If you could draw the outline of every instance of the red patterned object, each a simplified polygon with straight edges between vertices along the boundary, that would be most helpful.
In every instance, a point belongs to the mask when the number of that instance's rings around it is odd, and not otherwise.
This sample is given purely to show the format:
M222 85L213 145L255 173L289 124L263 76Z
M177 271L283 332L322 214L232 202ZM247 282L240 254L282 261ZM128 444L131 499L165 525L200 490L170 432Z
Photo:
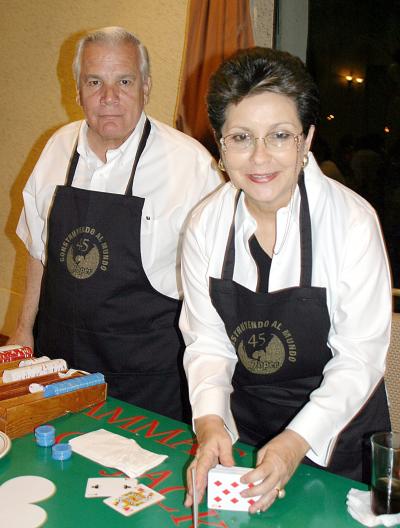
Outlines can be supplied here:
M31 358L33 356L33 352L31 348L27 346L19 346L12 345L0 347L0 364L27 358Z
M254 487L255 483L244 484L240 482L240 477L249 472L253 468L231 467L225 467L218 464L215 468L211 469L208 475L208 508L212 509L238 511L248 511L249 507L255 503L259 498L259 496L245 498L240 495L240 492L246 489Z

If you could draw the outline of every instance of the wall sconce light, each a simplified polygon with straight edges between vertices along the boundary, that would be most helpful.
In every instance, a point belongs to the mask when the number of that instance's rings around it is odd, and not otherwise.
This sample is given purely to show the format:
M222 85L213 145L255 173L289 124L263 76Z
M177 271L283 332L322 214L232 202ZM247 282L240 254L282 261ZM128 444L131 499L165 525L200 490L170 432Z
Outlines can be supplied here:
M361 84L364 82L364 78L360 77L355 77L352 75L347 75L346 74L345 79L347 82L349 88L353 83L357 84Z
M334 120L335 116L332 114L330 114L325 118L329 121Z
M387 134L391 133L390 132L390 128L387 126L384 127L384 132Z

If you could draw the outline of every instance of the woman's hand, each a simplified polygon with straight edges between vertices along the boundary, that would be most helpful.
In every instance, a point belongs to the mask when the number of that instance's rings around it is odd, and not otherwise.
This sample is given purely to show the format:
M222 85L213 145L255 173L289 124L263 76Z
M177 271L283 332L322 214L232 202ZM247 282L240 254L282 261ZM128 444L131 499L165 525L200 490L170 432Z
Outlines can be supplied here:
M275 500L278 496L280 490L282 490L293 474L310 447L308 443L298 434L293 431L286 429L269 442L258 451L257 458L257 465L255 469L249 472L241 478L241 482L246 483L253 483L260 481L257 485L242 492L241 495L245 497L252 497L260 495L260 499L248 508L250 513L254 513L258 511L265 511Z
M196 486L198 502L202 500L207 484L207 479L209 470L219 463L225 466L232 466L234 462L232 454L232 441L224 426L223 420L218 415L207 415L195 420L195 425L198 447L195 458L187 470L187 487L188 489L184 505L189 508L193 503L192 474L192 468L196 467Z

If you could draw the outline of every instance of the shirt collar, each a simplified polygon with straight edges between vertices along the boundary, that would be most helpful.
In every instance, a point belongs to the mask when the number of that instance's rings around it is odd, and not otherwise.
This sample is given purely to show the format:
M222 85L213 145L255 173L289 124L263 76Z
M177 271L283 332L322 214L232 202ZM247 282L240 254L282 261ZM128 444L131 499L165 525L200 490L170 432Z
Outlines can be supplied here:
M114 160L116 157L121 156L121 164L132 163L136 153L137 149L143 130L146 117L145 113L143 111L134 130L121 146L116 149L111 149L107 151L107 162ZM98 160L100 166L102 163L89 146L87 138L88 126L86 120L83 120L79 132L77 150L80 156L87 160L88 162Z
M250 254L250 250L248 247L249 240L254 234L257 228L257 222L249 212L245 202L245 195L242 191L239 201L235 219L235 228L236 234L242 242L243 247L247 248L248 253ZM281 208L277 212L277 223L278 243L280 243L286 229L287 222L291 222L291 229L299 229L300 192L297 184L292 198L293 203Z

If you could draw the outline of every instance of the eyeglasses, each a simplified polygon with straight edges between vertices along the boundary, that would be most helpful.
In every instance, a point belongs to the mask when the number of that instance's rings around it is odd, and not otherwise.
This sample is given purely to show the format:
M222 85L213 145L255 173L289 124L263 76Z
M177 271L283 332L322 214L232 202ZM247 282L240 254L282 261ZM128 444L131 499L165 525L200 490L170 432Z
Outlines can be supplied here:
M256 144L256 140L262 140L266 148L272 151L281 152L289 150L295 145L298 146L302 134L296 134L284 131L277 131L268 134L263 137L256 137L252 134L247 132L234 133L221 138L220 140L223 150L228 150L232 152L244 152L254 148Z

